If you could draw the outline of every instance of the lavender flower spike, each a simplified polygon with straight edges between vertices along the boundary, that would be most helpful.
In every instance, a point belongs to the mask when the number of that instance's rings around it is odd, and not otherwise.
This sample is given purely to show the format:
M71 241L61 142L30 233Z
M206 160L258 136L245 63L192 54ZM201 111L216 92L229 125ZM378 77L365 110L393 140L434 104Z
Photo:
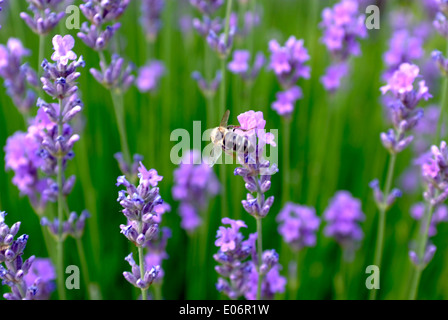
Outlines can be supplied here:
M145 32L147 40L150 42L154 42L161 28L162 24L161 20L161 16L164 6L164 0L143 0L141 4L141 10L142 14L140 18L141 23Z
M358 244L364 237L364 233L358 223L364 221L365 217L364 213L362 211L360 200L355 198L347 191L338 191L330 201L329 205L324 212L324 218L327 222L324 232L327 237L333 237L344 249L347 254L347 257L352 257L355 250Z
M388 105L390 111L390 115L394 128L385 133L381 133L381 140L384 146L393 154L399 153L407 147L413 139L411 135L406 138L406 134L415 127L423 115L423 110L417 106L421 100L428 100L431 96L423 79L418 82L418 88L414 88L414 82L419 75L419 68L415 65L407 63L402 63L399 68L389 79L387 84L380 88L383 95L390 92L392 98Z
M132 73L135 67L131 64L125 67L125 63L123 58L116 54L112 55L112 60L109 66L106 66L102 60L100 63L101 67L101 71L93 68L90 69L91 74L93 75L96 80L106 88L110 90L116 90L122 93L126 92L133 83L135 78Z
M32 12L32 16L24 12L20 13L20 16L33 31L35 33L41 35L45 35L49 33L57 26L60 21L65 15L65 8L63 5L65 1L61 0L26 0L29 4L29 8Z
M30 68L27 64L23 64L22 58L30 54L29 50L25 48L20 40L15 38L9 38L6 46L0 44L0 75L4 80L4 84L7 90L7 94L11 97L15 105L21 113L28 114L30 110L34 105L36 98L35 92L27 86L38 87L38 81L35 71Z
M35 258L36 257L32 256L24 262L22 258L28 239L28 235L25 234L19 237L15 241L14 238L18 233L20 226L20 221L10 227L4 222L6 214L5 212L0 212L0 277L3 285L7 285L11 288L11 292L3 295L6 300L35 300L43 297L43 294L39 290L39 284L41 283L41 279L37 278L32 283L25 281Z

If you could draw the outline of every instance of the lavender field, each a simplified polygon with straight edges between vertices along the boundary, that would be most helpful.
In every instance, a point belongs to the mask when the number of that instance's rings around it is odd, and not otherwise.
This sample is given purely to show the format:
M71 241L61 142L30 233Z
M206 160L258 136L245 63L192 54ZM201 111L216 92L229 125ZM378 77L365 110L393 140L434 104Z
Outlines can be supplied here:
M448 0L0 0L0 275L2 300L430 300L448 299L448 145Z

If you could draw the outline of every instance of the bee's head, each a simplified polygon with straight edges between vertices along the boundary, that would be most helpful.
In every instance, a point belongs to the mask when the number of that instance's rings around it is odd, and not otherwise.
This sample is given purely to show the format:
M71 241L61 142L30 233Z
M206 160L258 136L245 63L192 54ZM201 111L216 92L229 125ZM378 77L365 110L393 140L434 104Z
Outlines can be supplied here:
M223 135L219 128L215 128L211 131L210 138L213 143L214 143L223 139Z

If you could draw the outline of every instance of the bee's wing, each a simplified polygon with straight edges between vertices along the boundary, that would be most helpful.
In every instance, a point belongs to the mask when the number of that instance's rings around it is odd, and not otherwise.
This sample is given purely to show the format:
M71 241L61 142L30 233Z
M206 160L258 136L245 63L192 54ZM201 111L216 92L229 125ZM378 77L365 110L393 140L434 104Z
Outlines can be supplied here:
M208 163L210 167L213 167L214 165L217 161L221 155L222 153L222 147L215 145L212 150L211 149L209 160L208 158Z
M221 127L227 127L228 119L229 119L230 111L228 110L226 110L225 114L224 114L220 124Z

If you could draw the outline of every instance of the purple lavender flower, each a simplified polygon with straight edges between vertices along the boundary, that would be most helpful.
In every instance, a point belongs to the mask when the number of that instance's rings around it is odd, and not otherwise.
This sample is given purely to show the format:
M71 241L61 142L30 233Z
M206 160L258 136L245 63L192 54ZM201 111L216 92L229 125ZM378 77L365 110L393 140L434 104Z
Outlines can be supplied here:
M428 100L431 96L426 85L424 80L418 81L418 89L414 89L414 82L419 75L419 70L418 66L407 63L402 63L399 68L389 79L387 84L381 88L383 95L390 91L393 98L389 103L390 114L394 129L390 129L387 133L382 133L381 138L383 145L392 153L398 153L405 149L411 142L413 138L412 136L405 137L405 134L415 127L420 119L423 115L423 110L416 107L421 100Z
M36 97L36 95L32 90L28 88L27 84L37 87L38 82L36 73L27 64L23 64L22 58L29 55L30 53L29 49L24 48L20 40L15 38L9 38L6 46L0 44L0 75L4 80L4 84L7 90L8 95L12 98L14 104L22 114L27 114L34 105Z
M130 63L126 68L124 64L125 62L123 58L116 54L113 54L111 63L107 66L102 60L100 63L101 71L93 68L90 69L91 74L93 75L96 80L106 88L110 90L117 90L122 93L126 92L129 88L134 82L135 77L132 73L135 67Z
M213 30L210 30L206 38L206 40L211 49L216 52L221 59L226 59L229 55L231 51L233 45L236 29L231 27L227 35L224 32L220 34L215 33Z
M41 35L45 35L49 33L57 26L60 21L65 15L65 7L63 7L65 0L27 0L29 5L28 9L32 12L32 16L24 12L20 13L20 16L33 31L37 34Z
M219 193L220 185L214 171L207 164L200 161L200 153L194 150L189 152L182 160L179 166L174 172L174 179L175 183L172 189L173 199L181 202L179 209L179 213L182 218L181 226L186 230L193 233L202 222L200 214L208 205L211 199Z
M348 70L341 69L341 64L346 62L350 56L359 56L361 52L358 39L367 38L367 30L364 23L365 19L364 15L359 14L359 6L357 0L343 0L335 4L333 8L325 8L322 12L322 21L319 26L323 29L323 36L321 40L327 48L335 62L326 70L326 74L320 79L326 89L332 92L336 91L339 87L341 78L347 74Z
M236 30L236 36L243 39L250 34L255 27L259 25L261 20L260 15L257 11L246 11L241 22L238 21L238 14L235 12L232 13L230 17L230 25L234 26Z
M264 218L269 212L274 200L273 196L266 199L264 194L271 188L271 176L279 171L276 164L272 164L263 158L263 149L267 143L275 146L272 134L264 131L266 121L264 120L262 112L254 112L252 110L239 115L238 119L241 129L246 131L247 137L255 148L254 152L247 155L241 154L238 155L238 160L242 167L235 168L234 175L240 176L244 179L246 188L249 192L246 199L242 201L242 205L247 212L256 218ZM256 198L251 194L257 192L259 196Z
M295 105L296 101L302 98L303 94L301 88L297 86L294 86L286 90L276 93L277 100L272 103L272 108L281 116L286 117L290 117L294 110Z
M22 235L15 240L14 239L18 232L21 224L19 221L10 227L4 222L6 214L5 212L0 212L0 277L3 285L7 285L11 288L11 292L3 295L6 300L32 300L40 298L39 291L39 287L40 279L35 279L35 281L29 285L25 280L35 259L32 255L28 260L23 261L22 257L28 240L28 235Z
M271 40L269 43L269 49L271 53L269 68L273 70L283 88L286 89L293 87L300 78L308 79L310 76L310 67L304 64L310 59L307 49L304 46L304 40L298 40L292 35L286 42L284 46L282 46L275 40Z
M56 272L54 266L49 258L35 258L33 263L27 274L24 277L25 282L28 287L32 287L35 283L37 286L37 291L34 300L49 300L52 293L56 288L54 280L56 279Z
M384 78L387 79L392 76L394 72L398 69L401 64L406 63L410 63L423 57L424 53L423 49L424 39L418 34L412 33L406 29L397 29L393 34L389 42L389 49L384 55L384 60L386 64L387 68Z
M155 210L157 206L164 203L159 193L158 183L163 177L159 176L154 169L147 170L142 163L140 163L139 172L139 183L138 188L128 181L124 175L117 178L117 186L123 186L127 189L119 191L117 200L123 208L122 212L128 220L128 225L120 225L121 231L128 239L138 247L143 247L145 242L153 238L158 229L158 225L155 220L157 216Z
M431 237L435 236L437 233L437 225L442 222L448 222L448 206L444 204L441 204L436 207L432 216L428 232L428 236ZM413 205L410 210L411 215L415 220L419 221L423 218L426 208L425 203L420 202Z
M88 46L97 51L103 51L115 33L120 27L120 23L116 23L112 25L107 25L103 31L103 26L108 23L119 19L125 11L131 0L115 0L111 1L91 0L82 0L85 2L79 6L84 15L89 21L91 25L89 27L88 23L83 23L81 30L78 34L78 37Z
M133 254L131 253L124 259L129 263L131 267L132 272L123 272L123 276L127 281L137 288L145 290L149 288L149 287L155 280L158 276L160 268L160 265L152 266L145 266L144 268L145 272L142 278L140 271L140 266L136 264L135 260L133 258Z
M357 244L363 239L364 235L362 230L358 223L364 221L365 217L364 213L362 211L360 200L353 197L349 191L338 191L331 200L324 212L324 218L327 223L327 225L324 230L326 237L333 237L346 251L353 252L356 248Z
M193 72L192 77L198 84L200 90L203 95L207 98L213 98L215 95L217 91L222 80L222 74L220 70L218 70L214 79L209 82L206 81L203 77L200 72L197 71Z
M328 67L325 75L321 77L321 81L324 86L325 89L330 92L334 92L340 87L342 78L344 78L349 72L349 66L346 62L342 62L340 63L336 63Z
M278 232L282 235L284 241L290 245L293 249L298 251L305 247L313 247L316 243L316 233L318 230L320 224L320 220L317 216L314 208L295 204L291 202L287 202L277 216L276 220L279 224Z
M162 267L163 260L167 260L169 256L166 252L167 241L171 236L171 230L166 227L161 229L161 232L152 239L145 244L145 246L148 250L148 252L145 256L145 262L146 266L159 266L157 278L155 280L156 283L162 283L164 275L164 271Z
M219 247L218 253L214 255L214 259L221 264L214 268L220 276L216 285L217 290L225 294L232 299L237 299L242 296L251 300L255 299L257 294L258 274L259 270L263 273L262 292L262 299L272 299L274 294L278 292L283 292L286 283L286 279L278 274L281 267L278 263L278 254L273 250L267 250L263 252L261 260L262 262L261 267L257 269L258 259L256 252L256 244L257 234L251 234L247 241L239 230L246 227L245 223L240 220L234 220L227 218L223 218L222 223L231 227L219 227L216 238L215 245Z
M202 37L206 38L211 31L212 31L216 34L217 34L223 30L223 24L221 18L218 17L213 19L207 16L203 16L201 20L197 18L192 19L192 25L193 27Z
M133 155L133 161L131 165L125 162L124 157L122 152L118 152L114 154L114 156L118 163L121 171L125 176L129 176L131 181L135 181L137 179L139 164L143 161L144 157L142 155L136 154Z
M446 168L448 168L448 149L445 141L441 141L440 147L432 146L431 150L432 156L427 162L422 165L422 175L426 186L426 190L424 193L425 200L433 206L440 204L448 198L448 176Z
M161 28L162 24L161 20L161 16L164 6L164 0L143 0L141 4L141 10L142 14L140 18L141 23L145 32L147 40L151 42L154 42Z
M190 0L190 4L195 7L204 15L210 16L222 6L224 2L224 0Z
M152 60L145 66L139 69L138 76L136 80L136 85L140 92L155 91L159 85L160 79L165 73L165 67L162 61L156 60Z
M79 239L82 237L85 227L85 223L86 219L90 217L89 211L84 210L79 217L75 212L71 213L67 221L62 221L62 235L59 234L59 227L60 223L58 218L55 218L52 223L48 218L44 217L41 220L41 225L48 228L50 234L55 237L59 241L64 241L68 235Z
M255 60L252 69L249 64L250 58L250 52L246 50L235 50L233 53L233 60L228 63L228 68L232 73L240 75L245 81L249 82L253 82L257 78L259 73L265 62L264 54L260 52L255 56Z
M446 59L441 51L435 50L432 53L432 60L435 61L439 69L444 76L448 76L448 59Z

